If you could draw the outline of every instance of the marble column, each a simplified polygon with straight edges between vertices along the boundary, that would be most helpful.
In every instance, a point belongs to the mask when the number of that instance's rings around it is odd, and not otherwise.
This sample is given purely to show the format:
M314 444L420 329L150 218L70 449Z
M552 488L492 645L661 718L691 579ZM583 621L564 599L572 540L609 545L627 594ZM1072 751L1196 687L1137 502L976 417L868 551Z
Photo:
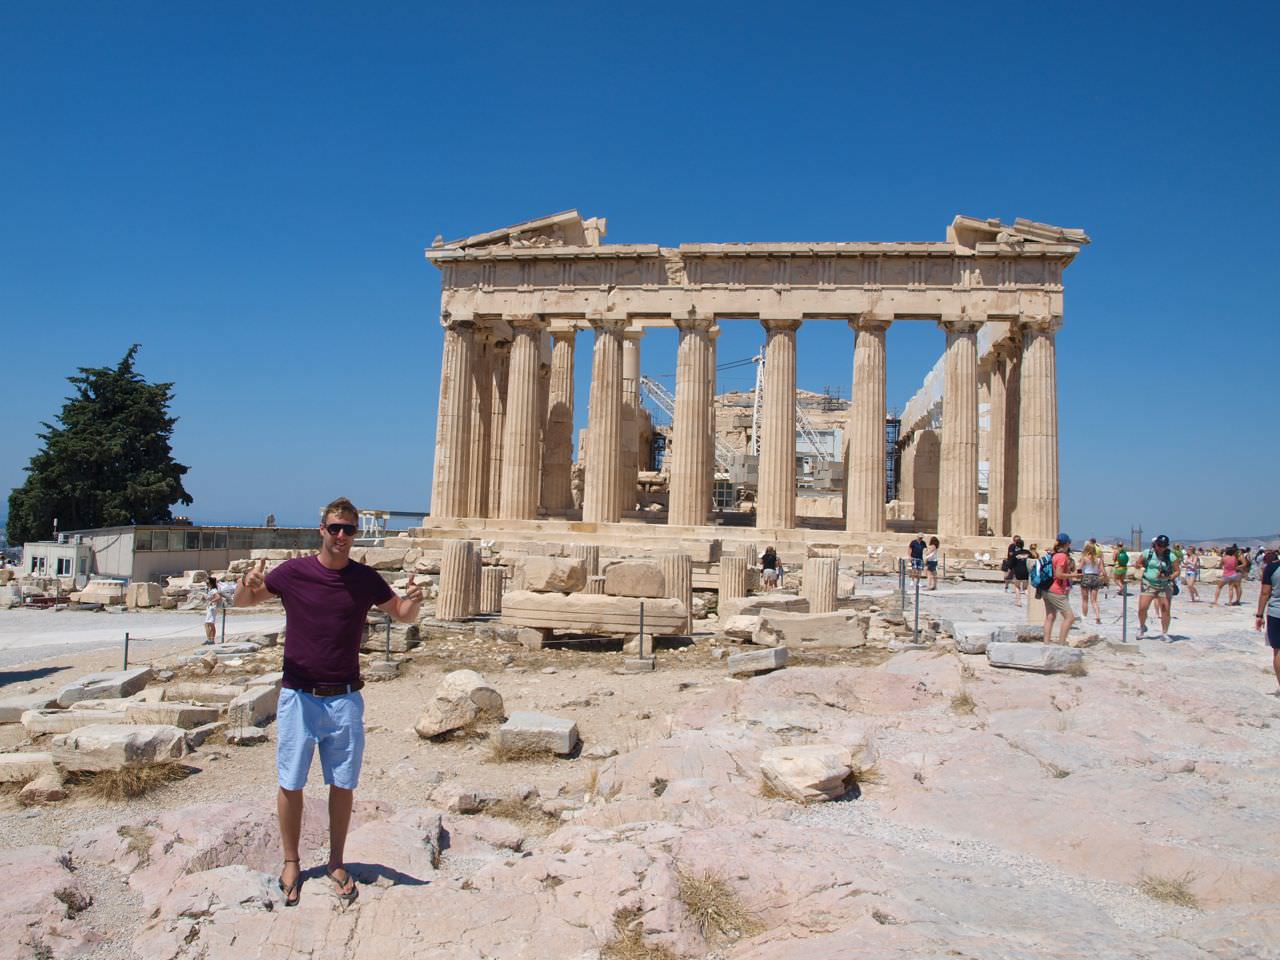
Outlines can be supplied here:
M473 571L474 547L470 540L448 540L444 545L435 615L438 620L461 620L471 614L469 603L470 581Z
M978 495L977 480L978 458L977 331L979 323L962 315L939 322L947 337L939 482L938 532L940 536L973 536L978 534Z
M678 600L684 605L688 615L684 628L686 632L690 629L692 617L692 559L688 554L672 552L659 555L657 559L664 575L665 595Z
M1005 396L1004 511L1005 532L1010 536L1020 533L1015 526L1019 474L1019 443L1021 399L1021 379L1022 363L1021 332L1011 345L1006 356Z
M620 496L617 488L620 477L622 404L622 330L626 320L610 318L591 320L596 337L594 346L588 417L588 446L583 507L583 521L591 523L610 523L619 521Z
M885 530L885 455L886 377L885 332L890 324L889 320L864 315L849 322L856 335L853 387L848 422L848 464L846 476L846 530L850 532L880 532Z
M639 466L640 361L640 342L644 330L634 329L623 332L622 349L622 428L620 457L619 516L635 509Z
M912 461L914 516L917 528L923 530L937 530L939 515L939 495L940 443L937 430L925 428L917 432L912 448Z
M709 506L705 478L714 470L714 459L709 459L708 436L712 430L714 391L707 374L712 347L710 332L714 321L708 318L679 318L675 320L679 333L670 477L668 523L672 525L689 526L706 524Z
M745 558L737 556L726 556L722 555L719 567L719 597L721 601L730 598L747 596L748 588L748 571Z
M543 502L542 484L545 473L546 440L551 374L551 346L545 330L539 336L538 346L539 354L537 409L538 425L537 464L538 502L541 509Z
M1056 331L1059 324L1051 317L1024 318L1019 429L1019 467L1016 526L1026 541L1051 542L1059 527L1059 481L1056 379Z
M468 502L467 517L487 517L489 512L490 457L492 448L492 407L493 393L491 389L492 338L486 334L479 338L476 344L471 408L472 414L468 479Z
M805 560L801 593L809 602L809 613L833 613L837 609L838 593L838 558L813 557Z
M714 494L716 463L715 454L716 422L714 409L716 393L717 369L717 341L720 334L720 327L714 324L707 333L708 347L705 359L706 368L707 390L710 398L708 414L705 419L706 427L706 461L709 468L700 475L702 492L701 497L707 519L703 522L709 522L710 516L714 511Z
M796 451L795 383L796 369L795 335L801 321L764 319L762 323L766 331L764 386L758 483L756 527L763 529L789 529L795 527L796 511L795 463Z
M989 424L987 452L988 466L988 484L987 503L988 531L991 536L1004 537L1009 535L1006 523L1005 472L1007 392L1006 388L1007 364L1003 346L994 349L988 379L989 411L988 420Z
M564 513L574 509L571 480L573 448L574 385L574 352L576 329L552 329L552 350L543 474L543 506L550 513Z
M504 458L503 451L505 440L505 415L507 399L507 386L511 344L510 339L502 339L492 343L490 368L491 382L488 388L492 394L491 407L491 443L489 460L488 505L487 517L497 518L500 514L502 471Z
M472 412L471 408L472 376L475 353L475 323L469 320L452 321L446 328L441 383L440 412L436 448L436 476L432 499L432 517L459 518L467 515Z
M511 321L513 336L508 374L504 435L504 458L502 470L500 517L504 519L533 519L537 516L540 459L538 447L540 436L538 417L539 409L539 351L541 324L537 317L513 317Z

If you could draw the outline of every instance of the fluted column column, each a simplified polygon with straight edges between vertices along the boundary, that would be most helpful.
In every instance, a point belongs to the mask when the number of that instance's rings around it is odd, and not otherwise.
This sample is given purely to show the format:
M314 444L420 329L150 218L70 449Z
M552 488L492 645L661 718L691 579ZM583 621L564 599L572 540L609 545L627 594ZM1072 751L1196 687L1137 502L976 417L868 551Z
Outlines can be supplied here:
M574 386L574 352L576 329L552 329L552 351L543 475L543 505L549 513L567 512L573 509L571 477L573 446Z
M470 319L449 322L445 330L436 452L436 476L432 499L432 516L450 518L465 517L468 509L468 494L470 439L472 417L471 400L475 346L475 324Z
M1019 469L1017 507L1017 525L1022 536L1029 541L1051 542L1059 527L1058 433L1056 383L1056 331L1060 322L1049 316L1024 319L1019 434Z
M492 339L487 333L477 337L473 378L471 409L472 415L468 477L468 498L467 517L487 517L489 509L490 458L492 445L492 391L491 387Z
M761 321L766 331L764 383L756 526L765 529L788 529L794 527L796 515L795 462L796 447L795 436L795 333L800 324L800 320L777 320L765 319Z
M489 459L488 504L487 517L495 518L500 515L503 452L505 441L505 416L507 397L507 386L511 341L504 339L492 343L490 366L491 381L488 387L491 393L491 442Z
M1021 332L1016 341L1011 344L1006 359L1005 393L1004 518L1006 535L1021 534L1016 525L1019 474L1019 446L1021 407L1021 379L1022 363Z
M714 322L708 317L675 319L679 334L670 475L668 524L689 526L706 524L709 501L706 479L713 469L708 440L712 430L714 391L707 373L713 348L710 333Z
M540 460L538 446L540 437L539 420L539 349L541 325L537 317L511 317L513 336L508 374L500 514L503 519L533 519L537 516Z
M713 503L716 465L715 454L716 423L714 409L716 393L717 368L717 341L721 331L719 325L713 325L707 333L708 349L705 356L707 388L709 399L708 410L705 418L707 451L706 455L707 469L700 474L701 492L700 497L704 512L704 522L709 522L710 516L714 509Z
M987 510L989 535L1001 537L1010 535L1006 523L1005 471L1006 453L1007 363L1003 347L998 347L994 350L988 380L989 387L988 478Z
M939 322L947 337L943 409L943 420L939 477L939 508L938 531L941 536L972 536L978 534L978 487L977 347L976 333L980 323L962 314Z
M640 341L643 336L643 329L626 330L622 336L622 410L619 493L619 516L635 508L639 461L640 358Z
M849 322L856 335L855 347L854 378L848 424L848 467L846 475L846 531L879 532L885 530L885 454L886 376L885 333L891 320L864 315Z
M588 444L582 519L586 522L615 522L619 519L618 506L620 499L618 491L622 410L622 330L625 320L609 318L591 320L596 336L593 354L592 377L589 399Z
M537 464L536 471L539 508L543 505L542 487L545 465L547 419L549 408L549 398L551 374L551 349L550 340L544 328L538 339L539 362L538 375L538 405L537 409L538 425Z

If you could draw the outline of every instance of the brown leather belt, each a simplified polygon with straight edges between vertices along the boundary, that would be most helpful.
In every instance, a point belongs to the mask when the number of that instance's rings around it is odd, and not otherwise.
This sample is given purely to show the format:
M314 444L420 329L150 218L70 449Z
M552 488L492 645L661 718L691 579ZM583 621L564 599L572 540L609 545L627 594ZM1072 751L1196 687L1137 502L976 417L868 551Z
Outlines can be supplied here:
M309 687L293 687L297 691L319 697L330 697L344 695L361 690L365 684L362 679L349 684L320 684Z

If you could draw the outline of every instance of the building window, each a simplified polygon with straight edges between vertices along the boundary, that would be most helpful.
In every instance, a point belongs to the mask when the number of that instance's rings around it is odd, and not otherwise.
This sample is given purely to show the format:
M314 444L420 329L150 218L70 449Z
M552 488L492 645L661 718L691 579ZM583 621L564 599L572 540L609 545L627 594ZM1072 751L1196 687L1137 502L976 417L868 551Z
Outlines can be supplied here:
M169 551L180 551L184 549L184 531L178 530L169 530L167 533L167 547Z
M56 559L56 576L61 577L70 576L72 571L72 559L68 557L61 557Z
M135 531L134 540L134 552L149 552L152 548L152 531L147 530Z
M200 531L185 531L185 546L187 550L198 550L201 548L200 543Z

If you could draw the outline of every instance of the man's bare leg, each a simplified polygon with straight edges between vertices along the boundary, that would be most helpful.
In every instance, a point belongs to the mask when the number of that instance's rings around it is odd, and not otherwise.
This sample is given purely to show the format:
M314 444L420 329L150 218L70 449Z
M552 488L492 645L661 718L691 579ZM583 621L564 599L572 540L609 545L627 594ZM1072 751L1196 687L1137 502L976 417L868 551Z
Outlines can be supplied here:
M1277 679L1278 686L1277 695L1280 695L1280 648L1276 649L1273 649L1273 669Z
M329 789L330 851L327 870L338 883L343 894L354 887L344 866L344 850L352 813L354 791L331 785Z
M1068 603L1068 610L1063 616L1060 638L1060 643L1067 646L1068 638L1068 633L1076 618Z
M286 790L281 787L278 792L277 803L277 810L285 863L281 876L282 885L286 888L297 882L300 876L300 837L303 815L303 790Z

